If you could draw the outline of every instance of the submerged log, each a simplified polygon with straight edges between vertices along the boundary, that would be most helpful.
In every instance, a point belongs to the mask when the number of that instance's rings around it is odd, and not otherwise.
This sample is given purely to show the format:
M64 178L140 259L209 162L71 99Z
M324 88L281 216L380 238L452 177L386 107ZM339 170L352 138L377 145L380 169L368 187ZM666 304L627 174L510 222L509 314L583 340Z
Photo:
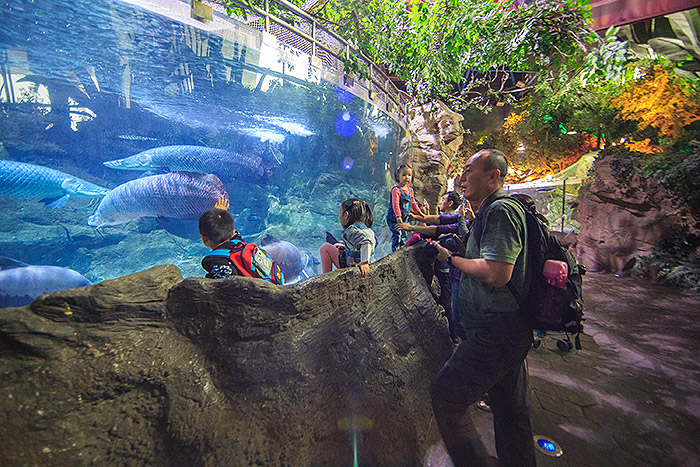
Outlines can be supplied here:
M0 457L10 465L37 464L220 465L351 465L355 456L364 465L421 465L431 416L429 384L451 351L448 333L426 280L432 273L432 258L417 246L390 255L374 265L365 279L356 267L318 276L291 286L279 287L260 280L237 278L220 280L182 279L175 266L162 266L86 288L64 291L45 296L28 306L0 310L0 446Z

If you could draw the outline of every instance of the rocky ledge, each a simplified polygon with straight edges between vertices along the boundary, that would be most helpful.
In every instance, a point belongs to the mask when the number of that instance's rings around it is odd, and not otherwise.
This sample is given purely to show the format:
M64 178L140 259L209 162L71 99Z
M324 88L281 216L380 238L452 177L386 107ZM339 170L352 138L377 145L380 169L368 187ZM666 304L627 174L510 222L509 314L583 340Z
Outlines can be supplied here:
M603 271L618 274L625 274L631 271L639 257L647 256L658 242L669 235L677 226L685 224L693 227L697 222L672 203L671 197L662 187L657 179L635 175L626 185L621 183L614 174L613 163L614 157L608 156L596 160L594 165L595 181L579 204L576 218L581 224L576 245L576 256L579 261L587 266L590 271Z
M174 265L161 266L89 287L50 294L25 307L0 309L0 444L0 457L9 465L351 465L355 454L363 465L414 465L422 463L432 413L429 402L429 383L452 351L446 328L426 279L432 276L432 260L418 246L392 254L375 264L366 279L354 268L322 275L285 288L257 280L240 278L222 280L184 279Z

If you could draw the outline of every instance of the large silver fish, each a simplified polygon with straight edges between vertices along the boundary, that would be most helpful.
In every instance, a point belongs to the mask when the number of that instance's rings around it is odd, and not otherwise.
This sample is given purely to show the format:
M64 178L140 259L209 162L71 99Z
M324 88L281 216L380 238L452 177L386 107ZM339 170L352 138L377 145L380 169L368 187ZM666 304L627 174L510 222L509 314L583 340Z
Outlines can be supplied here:
M214 207L219 196L228 199L228 195L221 180L213 174L204 174L185 172L173 172L171 173L144 177L127 182L114 188L101 201L94 214L88 218L88 225L96 227L118 224L142 217L164 217L180 219L198 219L203 212Z
M43 295L61 290L87 286L92 285L90 281L74 270L53 266L31 266L6 257L0 257L0 308L24 306L32 302L37 298Z
M103 197L109 190L66 173L53 169L33 164L4 160L0 160L0 196L20 198L43 198L49 208L63 207L70 197Z
M185 171L203 173L211 173L227 179L234 178L247 181L258 182L262 181L271 174L271 165L256 155L245 155L224 150L200 146L176 145L174 146L165 146L153 148L123 159L108 161L102 163L108 167L123 170L136 170L147 171L155 169L162 169L170 171Z

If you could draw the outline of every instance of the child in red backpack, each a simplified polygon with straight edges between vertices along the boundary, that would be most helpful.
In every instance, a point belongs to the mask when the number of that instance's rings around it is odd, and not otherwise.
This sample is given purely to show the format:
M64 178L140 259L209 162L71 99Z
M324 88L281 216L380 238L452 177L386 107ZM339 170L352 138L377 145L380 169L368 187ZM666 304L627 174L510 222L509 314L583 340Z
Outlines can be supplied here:
M207 272L205 277L218 279L238 275L248 277L262 278L276 284L284 285L284 277L282 271L269 257L264 251L255 245L244 242L239 233L235 230L233 217L228 211L228 201L220 197L213 209L204 212L199 218L199 230L203 244L213 251L202 259L202 266Z
M339 220L344 229L342 235L342 243L324 243L320 250L322 269L324 273L331 271L333 266L340 268L350 266L359 266L362 276L367 276L369 269L369 264L372 260L373 252L376 246L376 239L374 233L370 228L374 222L371 210L365 202L352 198L341 203Z

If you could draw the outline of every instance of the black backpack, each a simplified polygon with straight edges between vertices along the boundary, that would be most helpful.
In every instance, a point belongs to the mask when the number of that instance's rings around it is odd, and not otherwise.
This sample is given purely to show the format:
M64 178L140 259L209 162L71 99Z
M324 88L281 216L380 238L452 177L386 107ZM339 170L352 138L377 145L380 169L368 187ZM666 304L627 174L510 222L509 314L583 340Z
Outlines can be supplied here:
M507 286L516 299L521 309L527 312L529 322L533 329L543 332L564 332L567 336L567 340L556 343L561 350L569 351L571 346L568 337L569 333L575 335L575 348L580 350L580 334L583 330L583 314L582 277L585 273L585 266L578 264L573 256L549 230L546 224L536 213L534 207L529 207L517 199L508 196L499 198L510 203L516 203L524 209L527 229L528 260L526 266L526 273L530 278L530 287L523 297L509 280ZM549 284L543 274L544 265L547 260L561 261L567 264L568 272L565 288L559 288ZM474 229L475 240L479 246L483 227L481 222L475 222Z

